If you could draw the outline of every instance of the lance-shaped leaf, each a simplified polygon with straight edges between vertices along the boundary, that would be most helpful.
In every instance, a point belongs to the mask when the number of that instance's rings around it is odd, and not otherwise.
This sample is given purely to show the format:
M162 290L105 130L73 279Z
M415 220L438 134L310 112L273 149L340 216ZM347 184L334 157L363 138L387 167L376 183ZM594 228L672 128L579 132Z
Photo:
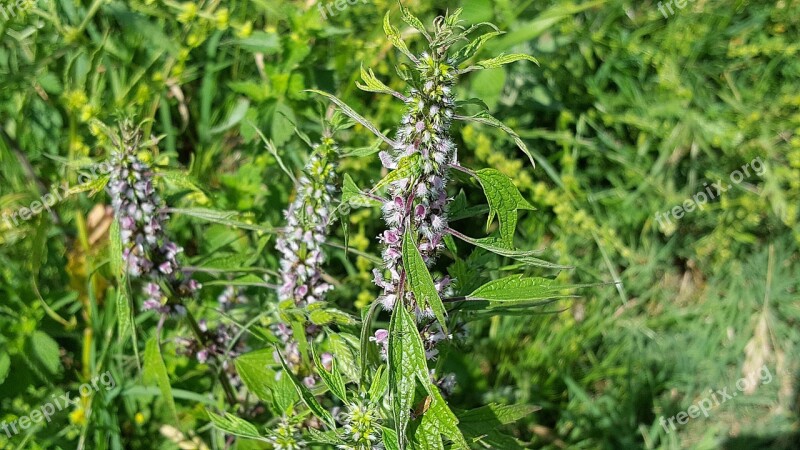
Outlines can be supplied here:
M527 155L533 167L536 165L532 154L525 143L517 133L509 127L484 110L474 116L466 116L458 115L454 116L457 120L468 121L472 121L497 128L503 131L512 137L517 147Z
M543 278L533 277L525 277L522 275L514 275L492 281L480 287L466 297L470 300L484 300L492 302L525 302L550 298L564 286L554 285L552 280Z
M533 206L524 199L510 178L495 169L483 169L475 172L484 190L490 209L486 228L490 226L496 216L500 223L500 234L503 245L508 248L513 248L513 238L518 218L517 210L535 210Z
M402 20L423 34L430 43L432 39L430 36L424 26L422 22L415 16L403 5L401 1L398 1L402 17Z
M219 211L203 208L166 208L165 211L169 213L180 214L196 218L210 222L237 228L245 229L253 231L260 231L266 233L273 233L277 231L273 228L244 222L233 219L240 214L230 211Z
M257 427L251 423L234 415L227 413L223 416L218 415L208 410L206 412L214 425L221 430L228 434L245 438L267 441L260 434Z
M410 288L414 295L420 309L424 310L430 305L445 334L448 334L445 316L445 308L437 290L433 279L418 249L413 237L410 227L406 231L403 237L402 250L402 258Z
M503 405L491 404L486 406L461 413L458 417L465 436L472 442L479 443L486 448L499 448L513 450L525 448L514 438L501 432L502 426L510 424L529 416L542 408L530 405Z
M160 391L163 399L167 406L168 417L174 424L178 424L178 417L168 373L162 355L157 336L153 336L146 344L144 355L143 380L144 384L156 384Z
M401 37L398 29L391 24L390 15L388 11L384 17L383 25L385 33L392 44L416 64L418 60L410 51Z
M493 238L474 239L451 229L446 230L452 235L466 242L496 254L510 258L527 265L559 270L570 269L574 267L560 265L543 260L536 257L542 252L537 250L528 251L524 250L508 249L496 244L497 239Z
M277 347L274 347L278 353L283 370L282 376L289 377L299 396L315 416L323 421L331 428L336 428L332 417L328 410L321 406L312 392L292 373Z
M325 384L335 396L344 402L347 401L345 382L340 373L337 366L336 361L332 361L332 368L330 372L323 366L313 347L312 348L312 355L317 371Z
M512 54L506 55L504 54L497 57L481 61L459 71L462 74L477 70L497 68L510 63L522 60L527 60L539 65L538 61L533 56L522 54Z
M365 70L363 66L361 68L361 76L363 83L356 82L357 87L362 90L369 92L382 93L389 94L405 102L407 98L398 92L385 85L384 83L377 79L372 69Z
M456 52L453 57L456 65L460 64L467 60L476 54L479 49L488 41L493 38L502 34L504 32L497 31L493 31L480 36Z
M389 349L389 387L395 421L399 447L405 449L408 442L407 431L417 380L421 383L431 398L430 408L422 414L422 424L433 432L439 439L441 434L453 441L454 447L465 450L469 448L462 434L458 428L458 420L447 405L436 386L432 383L428 370L423 343L412 316L402 305L398 305L393 312L390 324Z
M326 92L312 89L306 91L321 95L329 99L341 109L343 113L363 126L385 142L394 148L398 145L392 140L379 131L377 127L350 107L344 102L335 96Z

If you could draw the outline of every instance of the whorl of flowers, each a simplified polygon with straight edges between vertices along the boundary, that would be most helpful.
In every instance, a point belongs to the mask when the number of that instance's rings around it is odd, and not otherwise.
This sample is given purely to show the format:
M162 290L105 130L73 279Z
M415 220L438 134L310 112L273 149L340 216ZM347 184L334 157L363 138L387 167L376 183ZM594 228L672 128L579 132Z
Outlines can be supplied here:
M306 444L303 440L298 427L285 418L283 418L276 429L272 430L269 437L267 438L275 450L297 450L307 448Z
M388 190L389 197L383 206L383 215L388 228L379 238L384 244L383 258L388 274L388 279L381 272L375 271L375 283L384 290L380 300L386 309L392 309L404 282L402 263L402 243L404 234L409 226L418 231L416 238L419 251L426 263L430 266L443 246L444 233L448 224L447 211L448 198L446 190L447 176L447 165L457 162L456 146L450 137L450 129L455 107L453 88L456 81L457 69L447 55L451 42L445 37L452 34L451 26L441 18L436 23L436 31L429 51L416 58L414 67L418 73L419 85L411 88L406 98L407 109L397 134L396 145L390 152L382 152L380 156L384 166L388 169L395 169L406 158L417 158L416 166L420 169L409 176L391 183ZM444 294L451 282L447 276L435 281L440 294Z
M334 165L335 145L332 139L326 137L316 148L297 183L295 199L284 213L287 220L286 230L277 240L277 248L281 255L279 300L283 301L292 299L297 306L305 306L323 300L324 295L333 287L322 279L321 267L325 260L325 254L322 247L326 240L332 213L331 208L335 177Z
M371 450L384 448L380 440L381 429L380 422L380 414L376 405L365 399L361 399L347 405L347 410L341 416L340 420L343 425L344 437L345 444L340 445L336 448L343 450Z
M154 173L148 164L138 156L142 146L140 130L131 127L127 122L120 125L120 136L110 135L115 148L111 157L112 169L109 176L108 190L120 229L120 238L123 250L122 255L124 268L130 277L141 279L146 282L144 289L147 299L143 305L145 309L157 310L163 313L183 310L179 304L167 305L163 288L167 287L179 297L190 297L200 289L200 284L182 274L177 257L183 250L165 235L164 226L168 218L163 201L154 188Z

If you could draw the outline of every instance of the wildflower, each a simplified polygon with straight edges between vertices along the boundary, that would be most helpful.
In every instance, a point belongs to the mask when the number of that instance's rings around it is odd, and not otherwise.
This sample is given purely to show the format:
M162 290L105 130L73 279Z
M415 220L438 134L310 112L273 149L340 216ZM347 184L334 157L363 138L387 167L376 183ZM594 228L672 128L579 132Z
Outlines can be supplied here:
M375 271L374 283L384 290L379 299L386 309L392 310L404 280L402 264L402 237L409 228L417 231L416 241L421 255L428 266L432 266L444 244L444 234L448 224L447 211L448 196L446 190L448 164L456 162L456 146L449 135L455 104L453 90L456 80L455 62L446 57L450 43L445 37L453 31L445 26L437 27L437 33L431 41L431 51L416 58L415 68L418 73L419 85L411 87L406 98L406 112L397 131L394 148L387 152L381 152L380 159L387 169L397 168L402 159L418 155L417 172L391 183L388 189L388 199L382 207L385 222L388 228L378 239L384 244L383 259L389 278L385 280L383 272ZM446 284L440 278L436 283L441 295ZM407 301L413 301L413 294L407 293Z
M306 444L302 439L298 428L286 418L282 418L277 428L270 433L272 435L267 439L272 445L275 450L297 450L306 448Z
M343 427L345 444L337 446L340 449L371 450L383 448L380 438L381 433L380 414L377 406L364 397L353 402L347 405L347 410L339 416Z
M293 300L297 306L304 306L324 300L324 294L333 288L322 279L321 267L325 260L325 254L322 247L326 241L330 223L332 198L334 188L335 175L332 157L335 151L332 144L325 143L316 147L313 154L297 184L295 199L284 213L287 220L286 231L279 238L276 246L281 255L280 272L282 285L279 291L279 300Z
M123 264L128 276L145 280L144 291L146 299L143 304L144 310L156 310L163 313L181 311L177 304L170 306L164 288L181 297L192 297L202 286L195 281L183 276L177 257L184 250L169 239L164 232L167 216L164 203L154 188L154 172L137 154L142 144L139 129L133 129L126 123L120 127L121 137L110 136L116 149L112 154L108 190L113 208L120 227L120 238L123 250L122 254Z

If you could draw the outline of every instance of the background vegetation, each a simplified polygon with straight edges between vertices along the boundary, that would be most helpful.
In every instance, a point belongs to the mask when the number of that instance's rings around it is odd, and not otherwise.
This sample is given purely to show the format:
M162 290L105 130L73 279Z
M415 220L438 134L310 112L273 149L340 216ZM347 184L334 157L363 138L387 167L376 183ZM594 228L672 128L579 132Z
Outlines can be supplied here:
M490 402L535 404L542 408L514 426L515 435L533 448L798 448L799 438L800 246L800 1L771 2L696 0L666 19L653 1L472 0L461 2L403 2L427 23L447 8L463 7L467 22L491 21L509 32L486 46L484 54L528 53L541 64L521 63L468 75L462 81L458 98L483 98L493 114L518 131L538 159L534 170L508 137L489 128L468 124L458 129L459 156L471 167L494 167L513 177L522 193L538 209L521 215L517 243L521 248L544 248L546 259L576 267L556 275L564 283L609 283L583 290L561 313L489 318L471 324L462 351L449 354L445 365L459 377L452 405L463 410ZM148 121L145 130L164 137L153 161L165 172L166 200L173 206L237 211L250 223L280 227L292 184L278 161L298 171L309 152L293 127L318 136L325 105L306 88L332 92L388 130L402 115L402 104L355 89L362 64L384 80L397 80L393 67L400 60L382 32L382 15L398 6L392 1L357 2L324 18L316 1L249 0L192 2L41 0L0 24L0 208L10 214L38 199L53 185L77 185L82 166L108 158L107 145L92 120L112 123L126 114ZM158 318L147 314L137 318L138 341L120 338L109 266L107 195L81 192L29 221L0 221L0 420L12 421L107 369L120 385L10 440L0 432L1 448L174 448L195 438L211 448L225 448L225 438L207 423L210 381L201 365L179 353L164 354L175 392L181 435L165 427L169 413L156 389L143 381L139 369L144 340L153 333ZM169 228L192 264L225 269L225 257L254 268L275 267L276 253L258 234L176 216ZM331 253L331 274L338 284L332 301L355 311L367 307L378 294L370 279L374 261L338 250ZM667 434L659 422L766 364L774 380ZM758 157L768 169L762 176L751 175L705 207L662 226L654 219ZM378 210L364 209L349 216L350 247L374 254L382 225ZM250 286L241 288L248 301L222 319L246 324L274 299L272 290ZM340 169L363 187L380 178L380 162L372 156L343 158ZM213 311L228 279L207 278L199 313ZM370 134L357 126L338 136L349 150L372 145ZM499 262L488 259L478 274L466 269L461 278L494 276ZM480 192L465 191L467 197L480 204ZM174 339L186 330L170 329L167 335ZM259 132L275 144L270 152ZM263 448L243 441L238 448Z

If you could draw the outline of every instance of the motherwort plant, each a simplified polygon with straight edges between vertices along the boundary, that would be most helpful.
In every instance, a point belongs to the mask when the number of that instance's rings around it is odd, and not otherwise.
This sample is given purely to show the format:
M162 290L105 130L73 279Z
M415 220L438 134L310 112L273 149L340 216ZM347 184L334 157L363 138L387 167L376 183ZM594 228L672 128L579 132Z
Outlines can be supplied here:
M326 242L333 215L333 196L336 190L335 160L337 156L337 147L327 128L320 143L314 146L312 154L295 186L295 198L284 212L286 226L278 238L276 247L280 255L280 274L281 282L278 292L279 300L284 307L303 309L324 301L325 294L333 288L323 277L322 267L325 261L323 246ZM290 368L299 372L304 358L300 353L301 346L297 339L312 339L320 334L321 329L317 324L307 323L301 325L302 330L287 323L279 323L274 327L275 334L284 344L283 354ZM317 379L309 367L304 378L305 385L313 386ZM332 356L326 353L322 355L323 364L328 365ZM276 363L280 360L280 355L275 354Z
M155 310L165 313L174 312L185 313L182 299L193 297L201 287L199 283L183 274L177 256L184 251L166 236L164 229L167 218L164 203L154 188L154 174L151 168L139 155L143 147L141 132L126 122L120 126L120 134L108 133L116 150L112 152L111 162L112 166L107 187L118 224L124 270L131 278L143 280L146 299L143 304L144 310Z
M240 369L251 374L241 378L252 391L261 393L266 382L276 394L261 397L278 417L314 417L315 425L303 427L304 441L327 448L367 450L450 448L468 450L471 442L483 448L517 448L516 441L496 428L520 419L535 410L527 405L504 406L502 412L492 405L455 415L443 396L453 388L454 376L435 377L429 361L444 354L438 349L451 339L451 331L458 322L511 312L521 314L525 309L551 302L563 292L548 279L515 274L490 281L488 273L462 257L456 239L499 256L492 273L525 266L561 268L536 258L536 252L515 249L514 238L519 209L533 209L506 175L489 168L474 170L461 166L451 128L459 121L470 121L499 128L511 136L518 147L532 159L521 138L487 112L478 98L460 102L454 98L459 77L479 69L494 68L519 60L535 61L530 55L503 55L470 63L484 43L501 33L492 25L461 26L458 11L436 19L431 33L401 5L402 19L425 38L425 51L413 54L386 14L383 25L390 42L412 62L397 69L401 77L409 86L403 94L380 82L371 69L362 69L361 90L389 94L405 103L405 111L393 139L336 97L321 91L312 91L329 99L346 115L376 135L388 148L378 154L388 174L371 189L362 191L348 175L343 176L341 204L351 207L380 206L386 228L379 238L382 254L373 278L381 292L363 317L360 339L348 333L346 325L323 342L315 342L314 316L330 286L321 275L322 254L320 246L327 232L332 177L324 164L333 164L320 151L299 183L297 196L287 212L289 226L277 245L282 256L280 293L282 312L288 307L302 310L307 320L278 324L277 331L288 348L275 354L285 375L265 382L248 362L262 361L262 354L242 355ZM452 202L450 186L454 174L482 186L488 206L467 207L464 195ZM483 214L488 208L491 235L476 239L454 229L450 222ZM277 434L254 434L255 426L240 419L210 415L218 428L275 442ZM389 327L373 333L372 324L381 308L390 312ZM447 269L453 279L436 270L446 264L444 248L461 263ZM293 401L276 404L287 395L296 395L308 411L297 411ZM314 346L327 344L336 356L319 358ZM330 309L316 316L323 322L343 313ZM490 30L471 41L468 37L484 26ZM316 378L311 383L300 365L305 364ZM502 264L501 258L515 259L516 265ZM458 427L461 420L469 421L470 426ZM337 208L336 213L346 213L349 208ZM475 279L458 280L463 274Z

